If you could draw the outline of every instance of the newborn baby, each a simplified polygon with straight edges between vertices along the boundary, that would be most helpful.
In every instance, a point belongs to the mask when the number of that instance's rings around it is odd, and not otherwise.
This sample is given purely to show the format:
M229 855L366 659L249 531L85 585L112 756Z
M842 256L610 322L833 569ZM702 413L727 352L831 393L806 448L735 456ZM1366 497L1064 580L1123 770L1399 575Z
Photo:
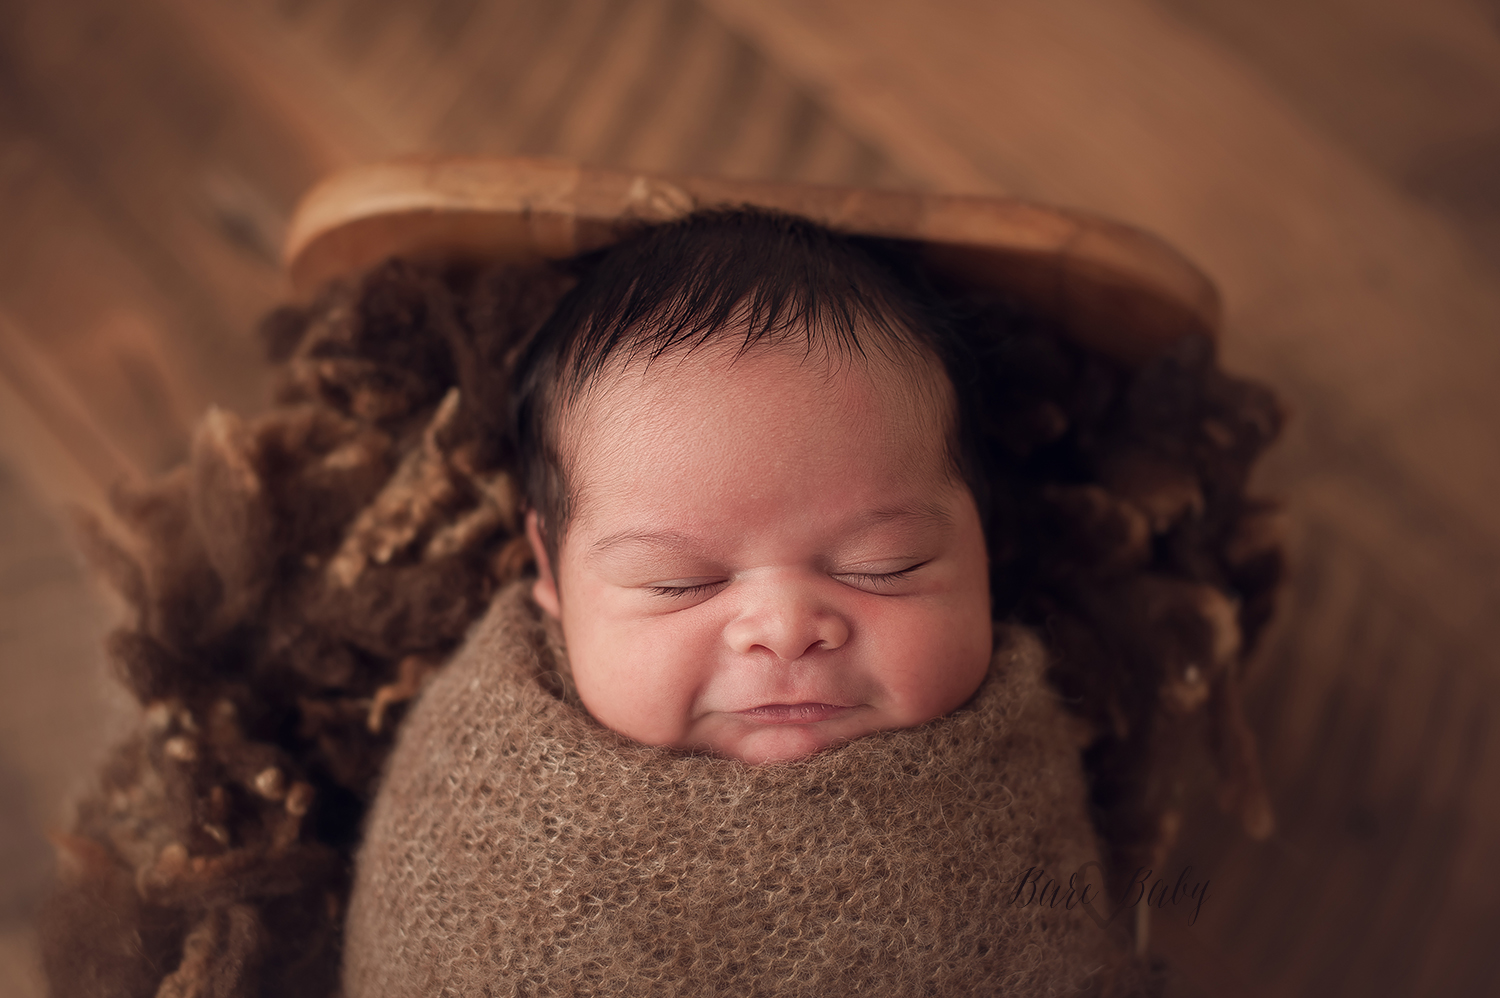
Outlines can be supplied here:
M982 503L985 485L969 439L963 346L902 265L803 220L747 210L703 214L637 234L593 260L523 357L513 411L537 579L502 596L408 719L370 819L348 922L346 994L969 994L1129 993L1136 970L1085 904L1102 887L1075 743L1046 683L1038 642L1016 629L992 627ZM1050 906L1020 892L1029 868L1059 878Z
M774 228L791 223L751 216L677 234L673 251L700 264L687 288L674 281L628 285L615 273L599 274L605 305L633 293L625 312L556 323L541 347L523 422L533 508L526 522L539 567L535 601L560 623L578 696L596 721L639 742L711 753L755 763L793 759L875 731L914 726L953 711L976 691L992 654L987 562L978 509L965 479L958 404L932 333L922 332L891 279L819 232L784 236L806 256L775 259L769 287L740 288L729 240L750 224ZM707 299L709 318L686 314L696 295ZM785 282L787 297L776 314L767 300Z

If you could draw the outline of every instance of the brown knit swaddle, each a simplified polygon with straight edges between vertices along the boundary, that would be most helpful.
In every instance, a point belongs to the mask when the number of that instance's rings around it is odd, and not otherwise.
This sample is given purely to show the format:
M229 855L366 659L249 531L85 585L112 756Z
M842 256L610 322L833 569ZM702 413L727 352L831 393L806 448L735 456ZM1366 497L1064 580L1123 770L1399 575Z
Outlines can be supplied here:
M1082 907L1013 904L1018 876L1035 866L1062 880L1097 857L1076 747L1043 675L1040 645L1025 631L1005 630L988 678L969 708L919 728L878 733L796 763L758 766L636 745L603 728L555 692L553 646L522 585L503 593L456 658L430 686L405 725L367 828L347 924L344 988L349 998L395 995L563 994L906 995L1130 993L1139 971L1121 947Z

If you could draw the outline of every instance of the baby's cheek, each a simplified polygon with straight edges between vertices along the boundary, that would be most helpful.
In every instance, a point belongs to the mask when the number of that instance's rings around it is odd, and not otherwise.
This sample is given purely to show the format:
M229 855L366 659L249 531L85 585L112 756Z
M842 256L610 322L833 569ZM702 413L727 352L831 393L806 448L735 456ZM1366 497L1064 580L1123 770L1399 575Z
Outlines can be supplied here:
M623 622L594 618L588 634L578 645L568 642L576 686L586 709L598 722L638 742L655 745L678 745L686 738L696 692L702 685L701 664L709 659L696 651L690 636L660 620Z
M889 682L896 702L892 705L903 726L917 725L957 710L978 690L988 670L992 646L992 627L987 612L978 613L973 607L948 607L945 612L923 612L906 619L887 613L876 639L874 653Z

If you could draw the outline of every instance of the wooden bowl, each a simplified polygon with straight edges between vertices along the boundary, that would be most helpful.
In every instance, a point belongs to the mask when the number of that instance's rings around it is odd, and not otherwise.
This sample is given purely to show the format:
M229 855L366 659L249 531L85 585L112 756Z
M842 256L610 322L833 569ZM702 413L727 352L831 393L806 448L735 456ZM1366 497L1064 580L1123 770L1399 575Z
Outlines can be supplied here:
M1130 364L1142 361L1185 334L1216 337L1220 318L1219 296L1211 281L1175 249L1142 230L1090 215L1007 198L908 193L840 187L647 175L537 159L445 157L376 163L343 170L315 186L300 202L290 225L284 256L295 294L305 298L330 279L354 276L393 255L426 260L530 262L564 258L610 244L630 222L672 220L697 208L748 204L788 211L850 234L917 242L936 279L957 287L993 289L1060 324L1077 341Z

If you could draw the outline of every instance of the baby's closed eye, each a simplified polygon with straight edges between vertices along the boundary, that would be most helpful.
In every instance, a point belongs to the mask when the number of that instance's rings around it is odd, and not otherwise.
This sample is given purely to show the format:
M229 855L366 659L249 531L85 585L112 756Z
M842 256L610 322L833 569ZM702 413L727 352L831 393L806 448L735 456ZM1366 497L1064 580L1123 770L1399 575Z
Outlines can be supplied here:
M828 572L829 577L849 587L870 593L894 594L921 569L932 561L929 559L912 563L905 560L892 563L901 567L874 565L862 571L835 570ZM710 596L732 584L733 579L728 577L700 577L665 580L648 584L642 587L653 597L676 600L683 600Z
M719 579L701 580L689 579L687 580L673 580L652 584L645 587L652 595L668 598L682 599L690 597L710 595L729 583L727 579Z
M855 588L873 592L890 593L900 589L900 584L910 580L916 572L928 564L930 560L911 564L899 569L879 572L847 572L835 573L834 577L840 581Z

